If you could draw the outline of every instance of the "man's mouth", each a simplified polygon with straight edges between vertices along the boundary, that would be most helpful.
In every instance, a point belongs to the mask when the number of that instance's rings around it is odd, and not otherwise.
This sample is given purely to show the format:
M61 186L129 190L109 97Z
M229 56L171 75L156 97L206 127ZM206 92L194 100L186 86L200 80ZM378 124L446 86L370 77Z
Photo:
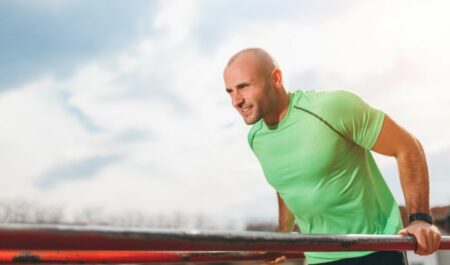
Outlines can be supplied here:
M251 109L251 105L250 107L245 107L241 109L241 113L244 115L247 115Z

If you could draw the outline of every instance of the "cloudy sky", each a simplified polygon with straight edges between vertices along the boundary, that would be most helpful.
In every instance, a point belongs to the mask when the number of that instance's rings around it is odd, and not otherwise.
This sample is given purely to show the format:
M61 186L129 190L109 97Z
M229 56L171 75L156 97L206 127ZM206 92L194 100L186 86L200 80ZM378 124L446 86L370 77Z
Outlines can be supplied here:
M140 210L150 214L164 213L201 214L217 220L276 220L275 194L265 181L260 168L246 142L247 127L232 107L223 87L222 70L229 56L244 47L264 47L277 59L283 71L286 87L290 90L332 89L341 88L353 90L374 106L382 109L421 140L427 153L431 180L431 203L436 206L450 203L450 87L450 3L446 1L333 0L283 1L200 1L186 0L142 1L108 0L90 1L67 0L10 1L4 0L0 2L0 153L1 199L25 199L50 204L61 204L69 210L95 206L110 211ZM404 202L394 159L377 156L386 179L399 203Z

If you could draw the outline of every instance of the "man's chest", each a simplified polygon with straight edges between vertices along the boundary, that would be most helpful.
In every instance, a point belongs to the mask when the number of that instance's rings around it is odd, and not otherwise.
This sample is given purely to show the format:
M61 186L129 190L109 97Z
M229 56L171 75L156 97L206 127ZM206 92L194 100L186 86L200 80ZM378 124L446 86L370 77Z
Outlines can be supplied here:
M297 123L285 127L281 130L271 131L264 131L255 137L253 144L253 149L260 162L266 177L270 184L278 190L291 184L289 183L301 181L307 185L315 185L320 181L324 181L322 177L331 176L347 167L349 156L353 156L360 148L347 140L326 126L313 120L309 122Z

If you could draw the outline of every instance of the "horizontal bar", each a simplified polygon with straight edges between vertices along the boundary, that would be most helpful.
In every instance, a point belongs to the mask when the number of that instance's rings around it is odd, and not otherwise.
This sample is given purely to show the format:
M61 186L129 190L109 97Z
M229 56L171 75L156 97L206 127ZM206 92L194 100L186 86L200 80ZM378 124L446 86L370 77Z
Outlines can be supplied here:
M175 262L214 262L237 261L264 261L273 260L278 257L283 256L289 259L301 259L305 257L299 252L295 253L278 253L272 252L268 253L262 252L170 252L166 251L162 252L134 251L50 251L41 251L43 250L29 251L0 250L0 264L9 263L93 263L106 263L110 264L137 263L152 263Z
M142 250L187 251L265 251L276 252L315 251L362 251L366 250L381 251L390 251L413 250L417 247L414 238L410 236L364 235L316 235L308 234L264 232L222 232L212 231L153 229L127 228L116 228L97 226L42 225L8 224L10 225L0 225L0 250L126 250ZM450 236L444 236L441 241L440 249L450 249Z

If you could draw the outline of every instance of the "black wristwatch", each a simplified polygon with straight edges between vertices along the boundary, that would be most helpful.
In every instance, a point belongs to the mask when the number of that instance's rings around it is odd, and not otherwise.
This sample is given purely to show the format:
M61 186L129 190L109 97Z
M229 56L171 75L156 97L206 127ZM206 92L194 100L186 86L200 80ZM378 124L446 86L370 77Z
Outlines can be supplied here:
M414 213L409 216L409 223L411 223L418 220L428 222L426 223L433 224L433 220L431 215L424 213Z

